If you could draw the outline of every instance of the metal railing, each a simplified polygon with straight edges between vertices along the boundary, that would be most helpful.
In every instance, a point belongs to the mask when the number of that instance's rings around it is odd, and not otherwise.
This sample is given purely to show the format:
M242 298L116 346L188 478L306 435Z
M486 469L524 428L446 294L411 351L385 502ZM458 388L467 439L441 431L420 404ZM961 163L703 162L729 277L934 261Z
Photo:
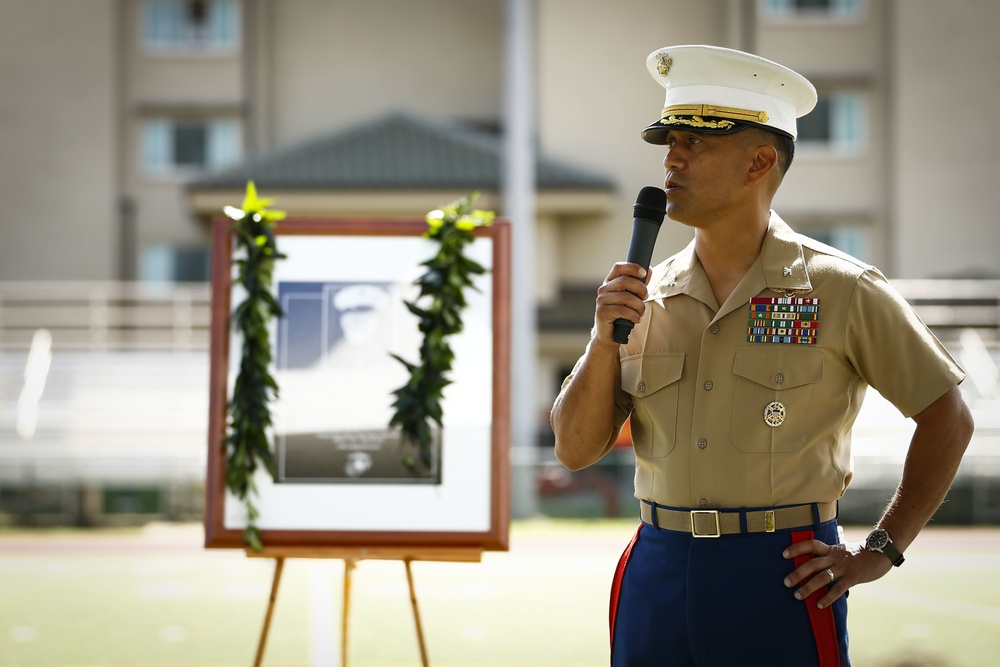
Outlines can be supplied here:
M77 349L99 351L132 350L208 350L210 336L210 286L204 283L67 282L11 282L0 282L0 349L29 349L36 330L45 329L51 334L53 349Z
M971 329L978 331L986 340L997 341L1000 330L1000 280L960 280L904 279L891 282L913 307L922 320L945 340L956 340L961 331Z
M0 349L28 349L36 330L45 329L52 335L53 349L130 350L208 350L210 334L210 285L202 283L72 282L9 282L0 282ZM920 317L945 340L957 340L962 330L976 329L988 343L1000 340L1000 280L919 280L893 280L894 285L913 306Z

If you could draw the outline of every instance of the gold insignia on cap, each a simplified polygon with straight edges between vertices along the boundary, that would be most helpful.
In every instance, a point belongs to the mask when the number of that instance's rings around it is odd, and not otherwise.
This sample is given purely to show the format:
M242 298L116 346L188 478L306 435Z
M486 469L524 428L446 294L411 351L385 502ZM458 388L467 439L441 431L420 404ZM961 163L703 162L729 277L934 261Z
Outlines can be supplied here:
M664 108L661 113L661 117L666 117L670 115L699 116L704 116L765 124L769 118L767 112L705 104L679 104Z
M781 402L775 401L768 404L764 411L764 420L767 425L773 428L781 426L785 420L786 412L785 407Z
M699 116L694 116L689 118L683 117L679 117L671 115L660 120L660 124L667 125L682 125L700 128L723 129L728 129L735 126L734 121L724 120L706 120Z
M665 77L667 76L672 65L672 60L667 52L661 52L657 54L657 71L660 76Z

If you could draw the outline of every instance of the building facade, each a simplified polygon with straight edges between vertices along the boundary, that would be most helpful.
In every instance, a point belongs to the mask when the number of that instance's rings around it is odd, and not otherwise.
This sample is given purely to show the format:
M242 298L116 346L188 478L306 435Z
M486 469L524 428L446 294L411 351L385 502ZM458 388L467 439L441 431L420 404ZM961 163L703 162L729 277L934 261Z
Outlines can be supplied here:
M399 111L437 119L497 126L502 123L504 1L272 0L4 0L0 64L5 93L0 104L0 188L4 203L0 279L188 279L206 275L196 267L207 236L185 193L184 184L203 173ZM945 5L928 0L713 0L696 4L664 0L535 0L534 11L536 123L539 148L550 156L604 174L618 185L614 204L551 231L539 220L539 246L559 268L539 290L543 300L555 298L561 285L593 283L622 243L622 225L635 190L662 180L660 148L642 144L637 131L658 111L662 90L650 81L642 64L648 51L672 43L708 43L745 49L787 64L811 78L820 91L820 104L804 123L796 163L775 204L793 224L883 267L899 278L997 275L996 192L987 185L1000 134L989 129L997 94L979 74L1000 48L990 34L1000 8L987 0L962 0ZM657 254L664 257L690 236L687 230L668 228ZM378 201L353 205L378 215Z
M0 281L201 281L208 278L208 219L226 203L239 203L237 188L207 196L189 187L208 174L322 140L394 113L496 130L504 124L505 1L486 0L0 0L0 201ZM821 95L817 110L803 121L795 161L776 200L776 208L791 225L877 265L893 278L1000 277L1000 189L990 186L1000 137L992 122L1000 97L987 72L1000 55L993 28L1000 22L1000 4L985 0L713 0L533 0L534 120L539 154L597 177L593 187L539 192L534 223L539 321L537 385L539 427L562 375L586 344L596 289L612 264L625 255L635 192L663 181L662 148L643 143L638 132L660 112L663 92L644 70L646 54L669 44L705 43L748 50L783 63L811 78ZM293 215L415 217L463 192L442 183L434 189L335 188L306 196L294 187L264 193ZM691 230L666 222L657 242L654 263L690 241ZM505 214L499 183L485 185L483 204Z

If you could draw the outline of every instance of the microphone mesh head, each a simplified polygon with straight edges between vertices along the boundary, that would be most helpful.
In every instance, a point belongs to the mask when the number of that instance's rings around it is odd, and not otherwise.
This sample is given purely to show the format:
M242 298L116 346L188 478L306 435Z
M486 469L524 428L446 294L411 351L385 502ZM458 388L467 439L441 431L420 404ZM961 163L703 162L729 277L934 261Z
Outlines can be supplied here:
M638 217L658 223L662 223L665 214L666 200L666 192L661 188L650 186L646 186L641 189L637 196L636 202L634 206L634 217Z

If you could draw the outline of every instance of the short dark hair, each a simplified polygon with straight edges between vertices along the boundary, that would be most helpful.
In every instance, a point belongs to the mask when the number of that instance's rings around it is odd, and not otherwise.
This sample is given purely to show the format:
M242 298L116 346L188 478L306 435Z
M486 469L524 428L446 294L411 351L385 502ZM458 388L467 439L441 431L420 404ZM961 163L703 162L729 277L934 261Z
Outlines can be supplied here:
M778 158L778 165L782 178L787 172L794 157L794 140L786 135L763 128L751 126L742 132L748 145L753 142L762 143L769 145L775 148Z
M795 148L795 144L794 140L786 135L772 132L776 140L775 147L778 153L779 159L779 164L783 175L787 172L794 158Z

